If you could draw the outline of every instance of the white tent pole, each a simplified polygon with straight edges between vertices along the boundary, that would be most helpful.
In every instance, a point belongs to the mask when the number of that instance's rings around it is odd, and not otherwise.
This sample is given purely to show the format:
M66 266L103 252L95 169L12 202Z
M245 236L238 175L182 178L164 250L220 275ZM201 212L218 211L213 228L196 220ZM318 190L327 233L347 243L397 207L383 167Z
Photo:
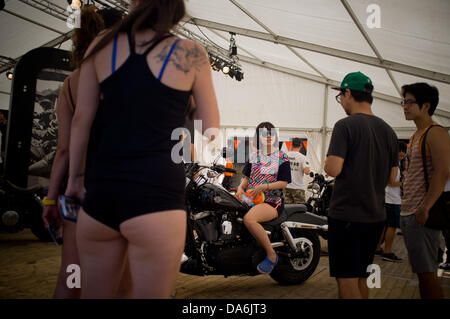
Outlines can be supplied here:
M333 56L374 66L420 77L425 78L444 83L450 84L450 75L411 66L392 61L386 60L382 62L377 58L347 51L340 50L302 41L280 36L275 37L271 34L224 24L192 17L193 18L186 18L182 21L189 23L226 32L233 32L237 34L275 43L277 43L324 54Z
M239 60L245 62L253 64L270 69L313 81L319 83L326 84L334 86L338 86L341 84L337 81L331 80L326 80L318 76L297 70L292 69L268 62L255 59L245 56L239 55ZM372 94L375 98L396 104L400 106L401 98L374 91ZM434 115L446 118L450 118L450 112L440 109L436 109Z
M23 16L19 14L6 9L3 9L3 11L18 18L28 22L36 25L45 29L49 30L58 34L63 34L65 33L58 30L40 23L38 22Z
M369 45L372 49L375 54L382 64L384 60L379 51L359 20L355 13L347 1L348 0L341 0L341 2L354 22ZM385 69L399 95L400 97L401 95L401 91L399 86L392 73L389 69Z
M41 46L39 47L54 47L68 40L70 40L74 31L72 30L60 36L59 36L53 40L52 40ZM11 63L11 64L4 65L0 67L0 74L14 67L15 63ZM20 56L13 60L17 61L23 56Z
M256 56L251 52L242 47L241 45L237 44L236 43L237 48L242 51L246 53L252 57L262 62L264 61L262 60ZM213 29L208 29L208 30L226 41L229 41L229 39L225 37L221 34L220 33ZM185 29L187 28L182 27ZM195 34L194 31L193 33Z
M300 71L288 68L262 60L251 53L242 48L240 49L246 52L254 58L241 55L238 55L240 61L241 61L257 65L262 67L292 75L319 83L326 84L334 86L338 86L341 84L339 82L329 79L324 78L313 74ZM375 91L371 94L376 98L390 102L396 104L400 106L401 98ZM439 109L436 109L435 115L444 117L445 118L450 118L450 112ZM210 31L222 38L228 40L219 33L213 29L205 27ZM200 39L204 39L202 37L187 29L182 27L182 29L186 30L193 34ZM182 35L186 36L185 34L181 33ZM226 51L226 49L220 48L222 49ZM292 48L289 49L293 50Z
M232 3L237 7L249 17L273 36L274 38L278 38L278 35L274 32L246 9L236 1L234 0L228 0ZM313 65L299 53L296 51L291 47L287 45L285 45L289 50L306 64L313 70L322 77L326 79L328 79L324 74Z
M322 136L322 148L320 162L321 166L321 172L325 171L324 170L326 147L327 131L327 127L328 107L328 85L324 85L325 90L324 95L323 115Z
M331 80L325 80L325 79L315 75L297 70L292 69L268 62L259 60L245 56L239 54L239 59L240 61L249 63L288 74L292 75L306 79L311 80L318 83L331 85L335 86L339 86L341 84L337 81ZM401 99L397 97L377 92L373 92L373 96L382 100L394 103L400 103Z
M66 21L68 14L66 11L66 9L60 6L45 0L41 1L25 0L18 0L38 10L48 14L63 21Z

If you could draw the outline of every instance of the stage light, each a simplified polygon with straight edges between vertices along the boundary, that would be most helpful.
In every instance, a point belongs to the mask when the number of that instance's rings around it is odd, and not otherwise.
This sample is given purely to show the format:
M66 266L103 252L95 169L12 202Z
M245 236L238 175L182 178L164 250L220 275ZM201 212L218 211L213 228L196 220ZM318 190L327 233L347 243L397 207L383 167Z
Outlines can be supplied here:
M243 73L236 61L239 59L235 58L230 60L228 57L223 57L213 54L215 53L208 52L210 65L214 71L222 71L226 75L239 81L243 80Z
M14 79L13 78L13 73L11 71L7 71L6 73L6 77L10 80Z
M218 71L222 68L221 67L220 63L218 59L211 55L210 58L210 66L211 66L213 70Z
M221 67L218 61L215 61L213 65L212 66L213 70L218 71L222 68Z
M241 81L242 80L244 75L241 71L237 71L235 77L235 78L237 81Z
M227 65L226 65L222 68L222 72L225 74L228 74L230 71L230 67Z
M232 68L230 68L230 70L228 74L231 78L234 78L236 74L236 70Z

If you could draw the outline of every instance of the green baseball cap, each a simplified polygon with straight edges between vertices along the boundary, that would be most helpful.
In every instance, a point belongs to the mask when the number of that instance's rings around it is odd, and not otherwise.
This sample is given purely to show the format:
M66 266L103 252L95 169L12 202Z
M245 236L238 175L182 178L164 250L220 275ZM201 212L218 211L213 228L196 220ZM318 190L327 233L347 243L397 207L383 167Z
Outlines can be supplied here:
M360 72L354 72L346 75L340 85L340 87L333 87L334 90L348 89L370 93L372 93L373 89L373 85L371 79L362 73ZM370 84L370 86L366 86L366 84Z

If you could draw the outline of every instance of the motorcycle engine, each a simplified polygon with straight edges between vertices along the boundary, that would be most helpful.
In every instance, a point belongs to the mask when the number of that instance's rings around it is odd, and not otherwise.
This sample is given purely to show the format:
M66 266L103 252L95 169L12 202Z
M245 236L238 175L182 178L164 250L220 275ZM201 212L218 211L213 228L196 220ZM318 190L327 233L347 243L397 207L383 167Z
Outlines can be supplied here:
M199 237L206 242L220 245L227 242L235 241L239 239L239 234L244 223L238 221L236 217L236 213L232 213L221 211L206 211L195 214L193 218L200 231Z

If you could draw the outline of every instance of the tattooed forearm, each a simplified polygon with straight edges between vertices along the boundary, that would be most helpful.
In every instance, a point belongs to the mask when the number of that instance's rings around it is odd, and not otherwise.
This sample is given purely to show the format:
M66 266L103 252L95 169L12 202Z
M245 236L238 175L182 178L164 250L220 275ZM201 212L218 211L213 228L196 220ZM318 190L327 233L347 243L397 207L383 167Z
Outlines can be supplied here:
M184 72L186 74L192 70L190 69L200 70L202 66L208 63L208 59L205 53L198 44L182 44L178 43L174 49L171 56L169 61L173 63L177 70ZM170 50L172 44L168 44L156 55L155 59L162 61L164 61L168 54Z

